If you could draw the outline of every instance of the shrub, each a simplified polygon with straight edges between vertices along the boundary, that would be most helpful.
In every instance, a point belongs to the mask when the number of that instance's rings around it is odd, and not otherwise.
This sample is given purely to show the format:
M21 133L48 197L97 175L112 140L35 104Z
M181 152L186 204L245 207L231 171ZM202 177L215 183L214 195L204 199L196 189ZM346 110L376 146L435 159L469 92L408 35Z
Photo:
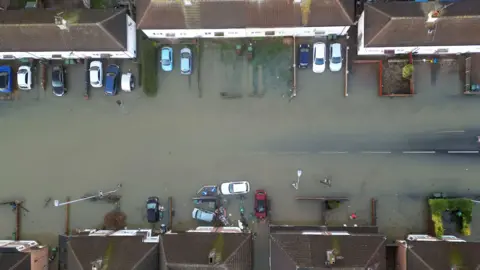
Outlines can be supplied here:
M435 213L436 214L432 214L432 220L434 225L435 235L437 238L441 238L443 236L444 232L443 224L442 221L441 214Z
M402 77L405 79L410 79L413 73L414 68L412 64L407 64L407 65L403 67L402 72Z

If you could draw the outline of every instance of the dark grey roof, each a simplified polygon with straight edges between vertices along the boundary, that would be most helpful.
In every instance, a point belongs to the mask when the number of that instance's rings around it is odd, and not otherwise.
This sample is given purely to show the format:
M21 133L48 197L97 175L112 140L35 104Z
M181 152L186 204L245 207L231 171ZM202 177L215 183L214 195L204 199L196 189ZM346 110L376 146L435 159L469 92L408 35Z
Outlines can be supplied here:
M191 269L200 270L206 270L219 269L226 270L230 269L241 270L252 270L252 240L250 234L232 233L208 233L186 232L188 233L168 234L162 236L160 253L163 259L165 268L171 270ZM220 262L216 264L209 264L209 253L215 248L216 254L220 254Z
M474 0L463 0L441 8L433 2L426 3L408 2L380 2L372 4L366 4L364 12L365 19L364 24L364 47L390 47L413 46L443 46L480 45L480 35L475 35L471 33L480 33L480 1ZM427 23L427 17L428 13L435 10L440 10L440 16L435 23ZM433 29L433 32L429 33L428 29Z
M30 51L125 51L127 47L127 39L126 10L99 10L79 9L66 11L52 10L14 10L0 11L0 51L7 52ZM68 30L63 30L55 25L55 16L60 13L68 22Z
M322 26L348 26L354 24L354 10L355 0L310 0L309 15L302 19L302 10L301 6L290 1L275 0L255 1L244 0L240 1L219 0L205 1L193 1L193 6L184 6L180 3L173 1L141 0L137 2L137 28L142 29L184 29L188 28L197 29L253 28L296 27L307 26L311 27Z
M19 252L17 251L10 252L5 252L4 253L2 249L0 249L0 269L23 270L30 270L31 264L30 257L30 253Z
M154 270L159 268L158 244L154 243L146 243L142 242L143 236L110 236L106 237L102 236L73 236L68 238L66 245L68 250L67 269L89 270L93 268L91 263L99 259L108 260L108 269L123 269L128 270L132 269L139 270Z
M272 233L270 237L271 245L271 259L272 269L279 270L295 270L300 268L319 269L317 270L333 268L325 265L327 258L327 251L335 250L338 256L343 258L336 260L334 267L346 270L351 269L366 269L369 267L378 270L386 269L385 248L386 237L379 235L324 235L312 234L290 233Z
M455 266L459 269L480 269L480 243L470 242L458 242L436 241L407 241L408 248L407 257L407 269L454 269L451 267Z

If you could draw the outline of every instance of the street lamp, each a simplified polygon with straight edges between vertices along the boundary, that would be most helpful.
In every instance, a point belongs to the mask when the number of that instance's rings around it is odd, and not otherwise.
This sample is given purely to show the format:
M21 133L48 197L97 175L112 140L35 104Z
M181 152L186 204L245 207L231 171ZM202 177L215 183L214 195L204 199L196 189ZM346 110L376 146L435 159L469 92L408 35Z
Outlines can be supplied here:
M100 190L96 195L94 195L86 197L71 201L60 203L59 200L55 200L54 202L54 206L57 207L66 205L74 203L91 199L96 198L102 198L107 195L117 192L122 186L120 183L115 190L104 192Z
M297 181L292 183L292 185L297 191L299 187L300 177L302 176L303 172L301 169L298 169L297 172Z

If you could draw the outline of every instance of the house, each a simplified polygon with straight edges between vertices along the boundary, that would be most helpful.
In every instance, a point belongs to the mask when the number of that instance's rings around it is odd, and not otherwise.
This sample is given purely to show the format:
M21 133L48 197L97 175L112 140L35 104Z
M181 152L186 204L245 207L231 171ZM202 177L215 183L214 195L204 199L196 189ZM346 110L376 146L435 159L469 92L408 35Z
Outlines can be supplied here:
M0 59L17 59L21 58L50 59L106 58L136 58L136 25L124 9L106 10L84 9L66 10L62 11L46 9L25 9L23 10L12 10L0 11Z
M406 240L397 241L397 250L396 259L397 269L402 270L406 270L455 269L480 269L480 243L476 242L467 242L454 236L444 236L440 239L426 235L408 235Z
M270 270L277 270L320 269L335 269L352 270L356 269L375 270L382 270L386 269L386 237L379 234L377 227L331 227L317 226L293 227L271 226L270 243Z
M331 34L345 35L350 27L354 24L355 0L280 0L249 1L245 0L235 1L216 0L206 1L184 0L168 1L144 0L137 2L137 27L142 30L150 39L208 38L234 38L280 36L323 36Z
M388 55L414 53L422 55L475 53L480 51L480 36L472 33L480 33L480 1L474 0L464 0L442 6L434 2L381 2L369 4L365 4L364 10L358 22L358 55Z
M49 256L48 247L40 245L35 241L22 241L0 240L0 269L19 270L41 270L48 269L49 261Z
M228 270L251 270L253 266L253 254L252 246L253 244L251 234L231 231L218 232L214 231L203 231L193 231L178 233L168 233L162 236L160 247L160 255L162 263L161 270L175 270L180 269L185 270L192 269L200 269L205 270L209 269Z
M151 237L151 230L122 230L118 231L100 230L84 230L77 235L67 236L63 235L59 236L59 270L97 270L104 269L129 270L159 270L159 264L158 248L159 236Z

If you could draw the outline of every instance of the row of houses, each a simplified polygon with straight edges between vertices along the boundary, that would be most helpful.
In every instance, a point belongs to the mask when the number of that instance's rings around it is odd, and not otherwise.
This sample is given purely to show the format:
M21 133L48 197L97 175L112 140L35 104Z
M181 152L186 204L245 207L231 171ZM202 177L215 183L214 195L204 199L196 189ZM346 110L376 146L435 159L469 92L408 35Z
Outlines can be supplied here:
M141 30L149 39L232 38L248 38L290 36L303 37L320 37L330 35L346 36L347 34L356 39L357 55L390 55L411 53L422 54L456 54L480 52L480 36L476 34L480 29L480 0L464 0L441 6L435 2L400 2L390 1L359 5L356 0L268 0L258 1L236 0L143 0L136 2L136 12L135 17L122 9L29 9L13 10L5 9L0 11L0 59L34 58L38 59L91 58L135 58L137 54L137 30Z
M270 233L264 240L269 243L269 248L260 251L254 250L255 241L260 241L249 234L226 228L222 231L202 229L178 233L170 232L161 236L152 236L150 230L124 230L118 231L96 230L86 230L72 236L59 235L59 270L100 270L104 269L127 270L186 270L190 269L205 270L211 269L234 270L252 270L255 255L269 260L269 270L336 269L352 270L356 269L373 270L396 269L400 270L443 269L480 269L480 259L478 255L480 243L471 243L452 236L445 236L439 239L425 235L408 235L406 239L397 241L393 244L388 245L385 237L377 232L377 227L310 227L270 226ZM48 248L33 241L5 241L0 241L0 269L19 270L41 270L48 269L49 260Z

